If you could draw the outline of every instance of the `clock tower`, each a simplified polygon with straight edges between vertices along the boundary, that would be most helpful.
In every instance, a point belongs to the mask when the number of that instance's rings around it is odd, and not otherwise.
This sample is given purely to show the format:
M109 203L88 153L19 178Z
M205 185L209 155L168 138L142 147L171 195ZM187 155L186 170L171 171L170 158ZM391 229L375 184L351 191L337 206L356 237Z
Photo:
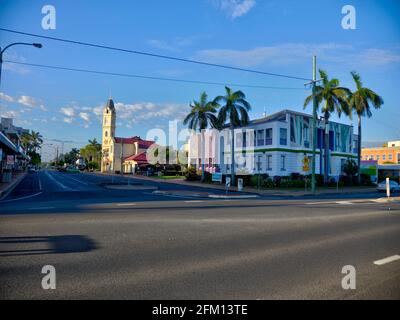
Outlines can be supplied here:
M107 102L103 110L102 135L102 162L101 171L104 172L109 170L113 168L113 140L115 136L116 117L116 113L113 100L110 98Z

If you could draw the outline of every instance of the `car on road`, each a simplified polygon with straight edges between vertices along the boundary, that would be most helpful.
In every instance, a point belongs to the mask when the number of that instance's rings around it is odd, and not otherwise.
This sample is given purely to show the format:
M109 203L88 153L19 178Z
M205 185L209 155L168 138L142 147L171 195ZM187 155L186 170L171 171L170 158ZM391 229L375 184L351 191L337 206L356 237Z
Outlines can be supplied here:
M28 172L31 173L35 173L37 170L35 166L29 166L28 168Z
M390 190L391 192L400 191L400 185L396 182L392 180L389 181L390 186ZM386 181L383 181L379 183L377 189L379 191L386 191Z

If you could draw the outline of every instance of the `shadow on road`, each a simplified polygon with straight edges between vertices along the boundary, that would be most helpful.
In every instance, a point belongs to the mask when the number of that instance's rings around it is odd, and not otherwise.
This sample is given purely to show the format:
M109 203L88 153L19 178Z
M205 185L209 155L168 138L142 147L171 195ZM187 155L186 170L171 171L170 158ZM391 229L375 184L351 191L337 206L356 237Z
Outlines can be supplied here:
M30 255L53 254L78 253L79 252L88 252L99 248L95 241L85 236L79 235L63 235L61 236L41 236L19 237L0 237L0 256L4 257L7 256L23 256Z

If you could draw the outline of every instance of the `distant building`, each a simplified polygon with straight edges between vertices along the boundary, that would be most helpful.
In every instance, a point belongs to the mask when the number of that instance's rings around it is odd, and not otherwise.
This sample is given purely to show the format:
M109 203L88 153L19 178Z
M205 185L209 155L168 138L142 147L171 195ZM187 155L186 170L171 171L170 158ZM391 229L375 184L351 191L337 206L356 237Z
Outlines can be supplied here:
M24 169L26 165L27 161L27 157L25 151L21 145L21 138L24 133L29 133L29 129L25 129L13 125L13 119L7 118L2 117L0 123L0 182L11 182L11 172Z
M127 173L134 173L138 167L138 166L147 164L147 160L146 153L148 149L155 142L142 139L138 136L134 136L129 138L115 137L116 127L116 112L113 100L109 99L103 111L102 134L102 151L101 172L105 172L116 173L120 172Z
M235 130L234 143L236 157L242 154L243 162L235 161L235 174L267 174L271 176L288 176L293 173L304 174L311 173L312 142L311 127L312 115L289 110L284 110L271 115L251 121L248 126ZM358 135L353 134L353 126L329 121L329 161L328 174L336 177L342 174L345 162L349 159L356 159ZM229 136L220 136L214 131L208 129L204 135L206 148L204 154L206 170L212 172L218 171L227 174L231 174L230 153L230 135L229 130L226 132ZM324 174L323 157L325 141L325 132L323 119L317 119L317 128L316 173ZM189 163L197 168L201 169L201 133L191 136L189 143ZM309 163L307 172L304 171L304 161Z
M363 148L361 154L362 160L376 160L379 165L388 164L400 164L400 140L398 141L391 141L387 142L385 146L374 148Z

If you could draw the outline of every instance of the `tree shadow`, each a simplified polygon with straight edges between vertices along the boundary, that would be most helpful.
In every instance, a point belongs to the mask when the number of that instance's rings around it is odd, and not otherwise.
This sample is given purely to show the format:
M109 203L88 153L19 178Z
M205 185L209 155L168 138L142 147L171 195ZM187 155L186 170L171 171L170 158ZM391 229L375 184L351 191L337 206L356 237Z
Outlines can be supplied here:
M40 254L62 254L69 253L88 252L99 248L95 241L86 236L80 235L63 235L61 236L38 236L16 237L0 237L0 257L13 256L42 255ZM35 248L38 243L41 247L45 246L47 248ZM25 247L23 249L15 247L21 246ZM28 243L29 248L25 248ZM7 246L11 246L10 247L8 251Z

